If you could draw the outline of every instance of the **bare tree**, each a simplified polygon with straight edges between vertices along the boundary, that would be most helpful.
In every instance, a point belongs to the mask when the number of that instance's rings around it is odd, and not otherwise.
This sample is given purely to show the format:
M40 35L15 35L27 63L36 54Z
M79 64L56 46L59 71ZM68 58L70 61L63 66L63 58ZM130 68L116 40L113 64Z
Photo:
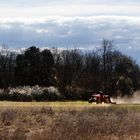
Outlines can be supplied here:
M100 50L102 59L103 71L103 88L105 92L107 89L109 77L109 76L107 75L111 73L110 68L111 70L111 64L112 58L111 53L114 48L113 43L113 41L108 40L104 39L102 42L102 45Z

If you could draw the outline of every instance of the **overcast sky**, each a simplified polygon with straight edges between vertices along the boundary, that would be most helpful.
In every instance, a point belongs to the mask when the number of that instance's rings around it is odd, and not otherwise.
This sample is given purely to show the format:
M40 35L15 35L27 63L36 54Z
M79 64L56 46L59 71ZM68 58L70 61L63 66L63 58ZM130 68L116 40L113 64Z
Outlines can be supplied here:
M68 0L5 0L0 0L0 44L6 44L10 47L15 48L31 47L29 46L35 45L38 47L77 47L87 49L91 49L100 45L101 40L105 39L109 39L114 40L114 45L120 50L134 57L136 61L140 63L140 59L139 55L140 51L140 0Z

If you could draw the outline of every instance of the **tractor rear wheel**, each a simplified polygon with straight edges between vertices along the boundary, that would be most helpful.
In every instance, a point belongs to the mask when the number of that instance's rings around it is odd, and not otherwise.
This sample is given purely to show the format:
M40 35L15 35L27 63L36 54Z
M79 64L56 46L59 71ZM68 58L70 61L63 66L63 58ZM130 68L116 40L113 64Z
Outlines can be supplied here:
M98 104L102 103L100 99L97 99L96 102L96 104Z
M105 103L111 103L111 102L110 98L106 98L105 101Z

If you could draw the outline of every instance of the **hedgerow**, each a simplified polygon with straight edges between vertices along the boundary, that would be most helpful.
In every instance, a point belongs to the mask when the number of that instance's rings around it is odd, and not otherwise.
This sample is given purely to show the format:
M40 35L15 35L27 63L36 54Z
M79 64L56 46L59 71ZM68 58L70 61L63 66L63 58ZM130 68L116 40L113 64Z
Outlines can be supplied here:
M1 89L0 90L0 100L4 100L17 101L52 101L59 100L63 98L62 95L61 95L56 87L41 87L37 85L32 87L28 86L24 86L13 88L8 88L7 90Z

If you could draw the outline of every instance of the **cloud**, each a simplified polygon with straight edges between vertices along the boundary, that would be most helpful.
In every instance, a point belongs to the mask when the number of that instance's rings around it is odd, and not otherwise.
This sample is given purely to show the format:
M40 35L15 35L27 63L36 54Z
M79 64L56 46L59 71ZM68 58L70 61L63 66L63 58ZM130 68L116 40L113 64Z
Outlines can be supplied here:
M35 45L39 47L46 47L44 46L53 47L72 47L76 46L81 48L85 48L89 49L99 45L104 38L107 39L114 40L114 43L117 48L125 53L133 55L137 60L137 56L135 53L140 51L140 17L133 17L111 16L91 16L89 17L51 17L31 19L17 19L19 18L11 19L6 19L0 20L0 44L7 44L11 47L15 48L28 47L32 45Z
M16 4L14 5L0 6L0 17L7 18L11 17L14 18L18 17L22 18L26 17L33 18L39 17L38 18L42 17L51 16L87 16L106 15L114 15L133 16L139 16L140 14L140 8L139 4L122 4L118 3L116 4L110 3L112 4L104 3L95 3L95 4L88 2L90 3L79 3L79 4L75 2L76 3L65 3L63 4L59 3L55 4L51 4L33 5L33 6L29 4L17 6Z
M120 0L91 0L93 1L89 0L75 0L77 1L73 0L69 1L70 0L38 0L40 1L36 0L19 0L21 1L17 0L8 0L8 2L4 0L1 0L0 3L3 5L12 5L25 6L23 5L30 6L36 5L53 4L57 4L55 5L61 4L59 5L66 4L136 4L140 3L139 0L122 0L124 1Z
M137 59L140 48L139 46L140 42L140 4L140 0L75 0L38 0L8 0L8 2L4 0L0 0L0 44L7 44L11 47L28 47L32 45L41 46L39 47L45 46L54 47L52 46L61 47L71 47L75 46L85 48L91 48L95 46L98 46L103 38L110 39L114 40L116 45L119 49L125 53L133 55Z

